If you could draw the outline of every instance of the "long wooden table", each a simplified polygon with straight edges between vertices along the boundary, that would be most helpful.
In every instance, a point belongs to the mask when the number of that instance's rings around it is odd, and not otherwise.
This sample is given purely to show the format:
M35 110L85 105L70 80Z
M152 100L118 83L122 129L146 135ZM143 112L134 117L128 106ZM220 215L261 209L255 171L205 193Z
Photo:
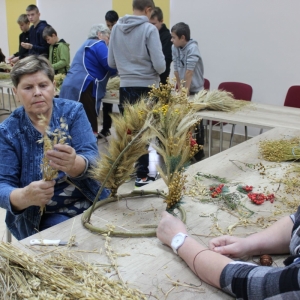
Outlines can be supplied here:
M291 107L270 105L258 103L251 102L250 106L246 106L234 112L228 112L205 110L199 112L200 115L205 119L209 120L209 156L211 155L212 135L212 121L225 122L223 123L240 124L246 126L268 129L278 127L288 128L292 128L296 129L300 128L300 109Z
M196 238L200 243L207 246L210 239L214 236L232 232L237 235L244 236L262 229L256 222L257 218L264 217L272 223L281 216L271 214L282 204L281 200L285 196L292 199L292 195L286 195L282 184L274 183L274 175L282 179L289 163L276 164L259 160L258 144L261 140L277 138L299 136L300 130L275 128L236 146L190 166L187 171L188 177L187 189L195 190L195 196L185 196L182 204L187 214L187 225L189 234ZM124 255L117 258L118 267L123 278L131 287L137 288L146 294L154 296L154 299L164 299L169 291L168 299L232 299L228 295L204 283L199 287L200 281L180 258L174 254L172 250L166 246L161 244L156 237L146 238L112 237L110 245L115 252ZM114 224L117 230L123 230L127 232L150 230L145 228L144 224L153 225L158 224L162 212L167 207L161 198L153 197L143 197L145 198L123 200L105 205L94 212L91 219L92 224L103 228L108 224ZM274 203L266 202L260 206L251 203L246 194L240 202L255 213L251 218L242 218L249 221L247 227L243 226L240 216L237 212L222 208L217 202L201 203L198 198L200 192L216 181L205 178L201 181L194 178L198 171L226 178L230 183L230 189L234 189L238 183L245 185L253 185L256 192L275 193L276 198ZM101 235L89 232L81 223L81 215L69 220L21 241L22 245L29 245L29 240L33 238L56 239L68 240L74 234L79 247L72 247L69 251L87 251L78 253L86 260L92 262L110 264L104 250L105 238ZM262 162L266 169L265 175L260 175L259 171L247 168L243 163L254 164ZM146 189L166 189L164 182L160 179L146 186ZM280 267L283 256L277 256L272 258ZM109 275L113 279L118 279L112 267ZM56 248L49 246L49 252ZM248 261L253 261L250 256ZM235 160L234 164L229 160ZM36 245L34 249L40 249ZM207 196L203 198L212 199Z
M11 80L9 79L1 79L0 82L0 86L2 102L2 106L0 109L1 110L5 112L1 113L0 114L0 115L9 114L12 112L12 105L13 104L17 107L15 98L13 92L13 85ZM5 107L4 90L5 89L6 89L8 96L8 108ZM12 100L15 101L12 103Z

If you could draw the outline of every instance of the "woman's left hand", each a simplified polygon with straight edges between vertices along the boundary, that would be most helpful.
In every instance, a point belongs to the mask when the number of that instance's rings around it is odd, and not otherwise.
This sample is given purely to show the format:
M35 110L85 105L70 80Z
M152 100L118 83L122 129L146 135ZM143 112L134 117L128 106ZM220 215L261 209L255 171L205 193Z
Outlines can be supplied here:
M62 144L58 144L54 146L54 150L48 150L46 154L47 158L50 160L49 165L53 168L64 172L68 174L74 167L75 162L76 158L76 153L75 149L68 145Z

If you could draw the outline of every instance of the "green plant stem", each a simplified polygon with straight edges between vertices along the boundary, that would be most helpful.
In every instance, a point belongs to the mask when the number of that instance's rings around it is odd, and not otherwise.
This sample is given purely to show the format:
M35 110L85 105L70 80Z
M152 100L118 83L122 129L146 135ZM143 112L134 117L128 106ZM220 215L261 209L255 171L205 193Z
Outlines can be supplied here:
M156 225L154 230L150 231L136 232L128 232L113 230L109 229L101 228L94 226L87 221L88 215L90 215L93 208L91 207L83 213L81 220L83 225L92 232L100 234L105 234L109 232L111 236L130 237L152 237L156 236ZM138 197L145 195L157 195L162 197L166 200L166 194L162 191L158 190L154 191L148 190L149 191L141 190L135 190L130 193L114 196L101 201L97 201L95 206L95 210L101 206L113 202L118 201L123 198L127 198ZM183 207L181 206L177 208L180 212L181 216L181 219L185 224L186 220L186 213Z
M112 166L105 179L102 183L101 187L98 192L95 198L91 207L88 211L89 211L89 213L87 217L86 222L89 222L91 217L91 215L95 208L96 203L103 190L105 187L105 185L110 176L112 172L116 167L123 155L130 147L143 133L149 129L149 126L147 126L136 135L128 145L124 148L115 161Z

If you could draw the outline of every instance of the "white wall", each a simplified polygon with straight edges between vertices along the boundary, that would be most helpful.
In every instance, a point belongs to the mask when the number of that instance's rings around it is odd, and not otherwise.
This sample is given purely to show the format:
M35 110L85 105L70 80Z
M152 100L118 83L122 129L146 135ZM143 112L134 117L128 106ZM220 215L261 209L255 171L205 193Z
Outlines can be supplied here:
M80 0L37 0L37 5L41 13L41 19L46 21L55 28L58 34L58 37L63 39L70 44L71 60L80 46L87 38L90 29L94 24L103 23L105 24L105 14L107 11L112 9L112 0L88 0L84 1Z
M192 38L198 41L204 64L205 76L211 83L211 89L216 89L222 81L238 81L250 84L253 88L252 101L277 105L283 105L287 90L292 85L300 85L300 33L300 20L299 16L300 6L300 1L296 0L253 0L249 1L241 0L171 0L171 11L170 15L171 27L175 24L182 21L190 25ZM250 133L254 134L259 131L253 129Z
M10 52L9 54L8 36L6 12L6 5L5 0L0 0L0 48L1 48L3 53L6 57L6 60L11 54Z

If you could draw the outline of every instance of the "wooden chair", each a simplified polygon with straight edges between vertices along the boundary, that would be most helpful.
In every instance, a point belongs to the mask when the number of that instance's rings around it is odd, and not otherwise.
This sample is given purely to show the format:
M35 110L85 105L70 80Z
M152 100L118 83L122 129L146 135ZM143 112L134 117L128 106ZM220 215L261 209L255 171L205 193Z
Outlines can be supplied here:
M298 85L294 86L291 86L288 90L285 98L284 105L285 106L297 108L300 108L300 86ZM260 131L260 135L263 131L263 130L262 128Z
M251 86L247 84L238 82L224 82L219 85L218 89L221 90L227 91L232 93L234 98L238 100L242 100L251 101L252 97L253 90ZM220 151L222 151L223 147L223 126L227 124L228 123L222 123L221 121L220 126ZM232 126L230 141L229 147L233 146L232 145L235 129L236 124L231 124ZM245 140L247 140L248 136L247 130L247 126L245 126Z
M300 108L300 86L291 86L288 90L285 100L284 105L285 106L291 107Z
M209 90L210 88L210 81L208 79L204 78L204 88L205 90Z

